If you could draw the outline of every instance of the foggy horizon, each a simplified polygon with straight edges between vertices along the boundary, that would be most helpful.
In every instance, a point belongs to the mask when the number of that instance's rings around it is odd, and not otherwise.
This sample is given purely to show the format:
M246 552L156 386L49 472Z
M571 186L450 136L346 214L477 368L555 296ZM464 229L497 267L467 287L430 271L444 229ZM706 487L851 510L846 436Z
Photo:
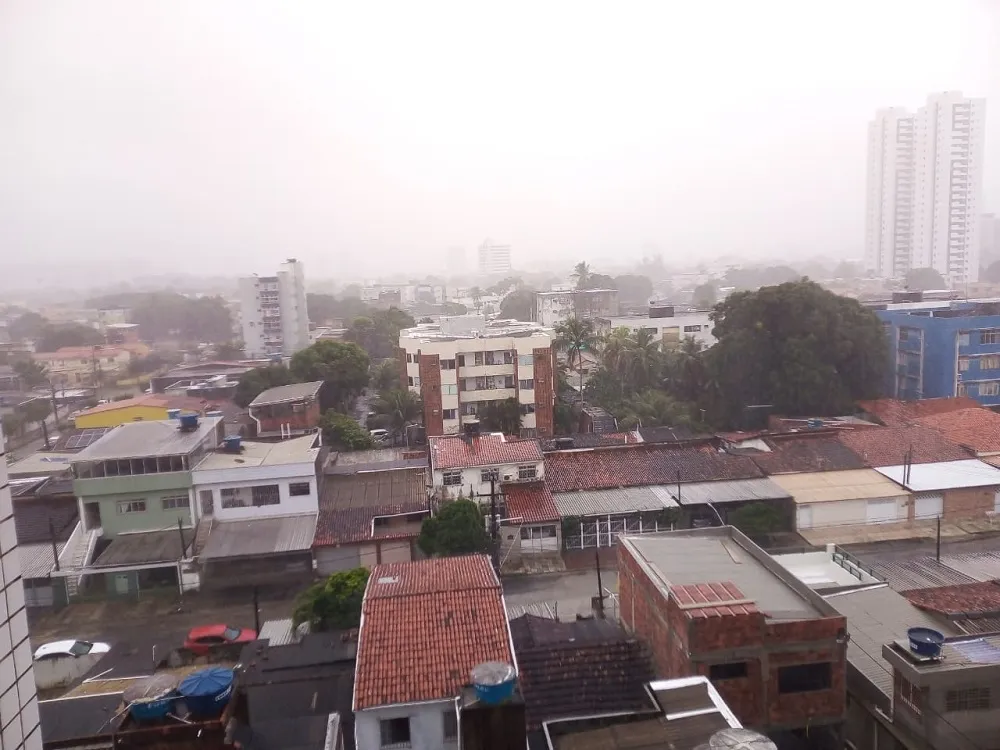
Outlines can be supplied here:
M595 14L561 5L505 5L501 14L458 4L343 7L317 2L288 5L228 0L140 5L122 0L38 3L14 0L0 7L0 223L4 228L4 286L36 284L65 275L91 287L160 272L231 276L272 273L287 256L304 261L308 277L348 281L403 272L416 278L457 273L447 262L449 248L462 247L470 272L481 241L510 244L516 269L624 266L659 253L667 265L688 266L726 256L756 261L863 257L867 124L881 107L919 108L931 93L953 89L988 101L983 213L1000 210L1000 60L989 44L1000 37L1000 8L987 1L842 3L832 11L790 2L706 3L680 9L652 3Z

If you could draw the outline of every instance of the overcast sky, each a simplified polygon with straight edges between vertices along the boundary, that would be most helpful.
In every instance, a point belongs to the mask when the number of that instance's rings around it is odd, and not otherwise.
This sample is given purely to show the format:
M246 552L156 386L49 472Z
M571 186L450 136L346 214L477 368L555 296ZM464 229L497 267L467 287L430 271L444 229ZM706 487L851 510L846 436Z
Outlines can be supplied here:
M881 105L920 106L929 92L950 89L989 98L985 208L1000 211L1000 57L989 62L990 44L1000 48L1000 0L917 0L672 2L413 2L269 0L3 0L0 11L0 252L9 277L75 271L91 260L95 278L173 269L225 273L271 272L286 255L305 260L308 276L356 277L400 271L443 272L447 247L474 249L485 237L512 245L516 266L589 259L597 265L636 259L655 246L670 263L729 255L748 257L862 256L866 123Z

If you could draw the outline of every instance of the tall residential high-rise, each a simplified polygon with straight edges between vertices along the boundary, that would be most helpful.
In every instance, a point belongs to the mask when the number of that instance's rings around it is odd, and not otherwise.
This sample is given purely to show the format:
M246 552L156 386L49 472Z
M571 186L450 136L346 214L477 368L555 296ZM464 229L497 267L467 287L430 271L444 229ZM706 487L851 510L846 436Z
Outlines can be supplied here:
M252 276L239 279L240 320L245 354L251 358L278 356L288 357L309 346L309 323L306 298L303 264L292 257L280 266L276 275L269 277Z
M939 272L949 285L954 286L978 280L980 259L980 220L984 149L985 99L966 98L958 91L930 95L926 105L913 114L899 108L881 109L869 126L866 229L866 267L871 275L900 279L912 268L930 267Z
M489 275L505 274L511 270L511 247L507 245L495 245L488 239L478 248L478 262L480 274Z
M0 747L4 750L41 750L42 745L36 689L32 668L32 651L30 643L12 501L8 480L3 434L0 430Z

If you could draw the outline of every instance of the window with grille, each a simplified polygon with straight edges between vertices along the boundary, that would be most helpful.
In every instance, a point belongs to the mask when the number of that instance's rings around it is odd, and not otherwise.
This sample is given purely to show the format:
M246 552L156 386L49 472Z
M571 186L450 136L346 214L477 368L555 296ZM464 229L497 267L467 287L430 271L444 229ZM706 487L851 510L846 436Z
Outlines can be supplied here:
M922 714L922 708L923 696L921 690L896 672L894 678L896 690L896 696L901 703L918 715Z
M987 329L979 332L980 340L980 344L984 345L989 344L996 344L1000 343L1000 329Z
M975 687L946 691L945 699L945 709L949 712L955 711L986 710L991 709L991 687Z
M495 468L491 468L487 469L481 469L481 482L486 483L490 482L491 480L495 481L499 481L499 471Z
M161 505L163 510L182 509L189 507L189 496L173 496L171 497L165 497L161 499Z
M132 500L130 501L120 501L117 505L117 512L120 514L137 513L146 511L146 500Z
M263 506L280 504L280 494L278 485L261 485L251 487L252 506Z
M978 391L978 395L983 396L991 396L1000 395L1000 382L996 381L992 381L988 382L979 383Z
M518 478L522 480L537 478L537 467L533 465L524 465L518 467Z
M979 361L979 366L981 370L994 369L1000 369L1000 356L981 357Z
M520 379L519 382L519 390L534 390L534 379Z
M969 370L970 362L969 358L963 357L958 360L958 369L961 373Z
M409 717L401 717L380 721L380 744L382 748L403 748L411 746L411 739L410 722Z
M311 482L297 482L289 484L289 496L308 496L311 492Z
M221 504L223 509L227 509L245 507L249 506L250 500L246 488L227 488L220 491Z
M460 486L462 483L462 475L460 470L452 470L443 472L443 486Z

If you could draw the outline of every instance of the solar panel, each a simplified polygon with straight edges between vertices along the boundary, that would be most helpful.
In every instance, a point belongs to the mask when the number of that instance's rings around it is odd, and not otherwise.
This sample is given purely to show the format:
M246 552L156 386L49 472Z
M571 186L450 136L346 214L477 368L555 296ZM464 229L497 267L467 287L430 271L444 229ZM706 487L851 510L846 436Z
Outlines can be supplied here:
M108 432L109 428L87 428L68 436L65 440L64 445L66 449L82 449L87 447Z

